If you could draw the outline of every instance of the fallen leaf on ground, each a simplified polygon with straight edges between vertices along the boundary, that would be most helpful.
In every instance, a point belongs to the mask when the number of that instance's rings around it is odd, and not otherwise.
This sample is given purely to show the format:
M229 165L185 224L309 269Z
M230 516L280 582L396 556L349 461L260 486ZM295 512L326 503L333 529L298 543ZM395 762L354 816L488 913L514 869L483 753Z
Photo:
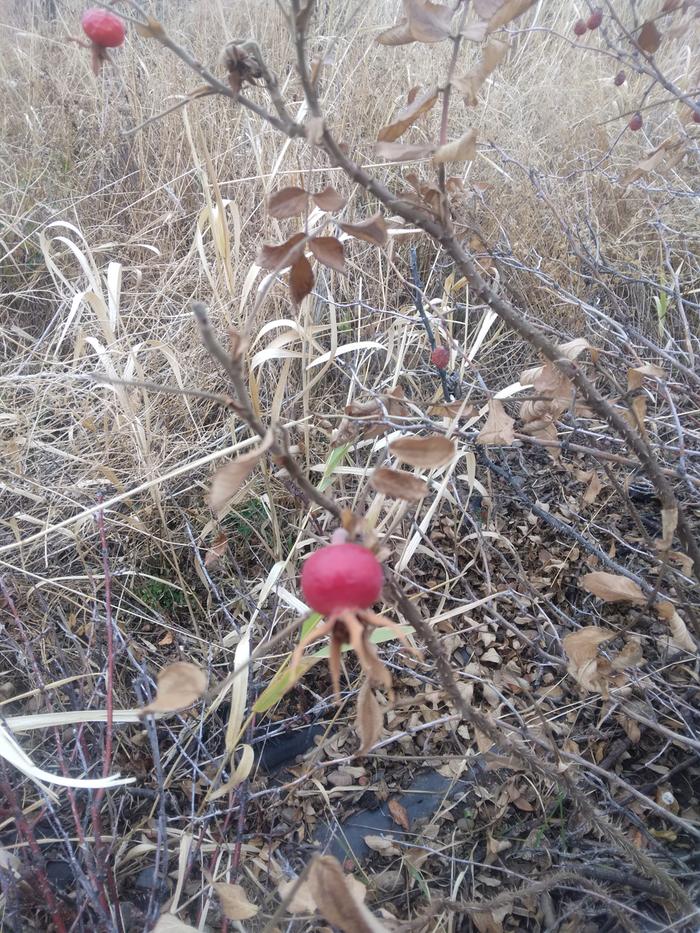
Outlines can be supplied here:
M222 911L229 920L238 921L253 918L258 912L258 907L251 903L243 887L239 884L217 883L214 888L221 905Z
M188 662L179 661L171 664L162 669L157 678L157 689L156 696L153 701L141 709L141 715L159 712L173 712L187 708L202 696L206 689L207 681L206 673L199 667Z
M590 593L606 602L625 602L642 603L647 600L640 586L634 581L624 576L602 571L596 571L584 575L580 580L581 586Z

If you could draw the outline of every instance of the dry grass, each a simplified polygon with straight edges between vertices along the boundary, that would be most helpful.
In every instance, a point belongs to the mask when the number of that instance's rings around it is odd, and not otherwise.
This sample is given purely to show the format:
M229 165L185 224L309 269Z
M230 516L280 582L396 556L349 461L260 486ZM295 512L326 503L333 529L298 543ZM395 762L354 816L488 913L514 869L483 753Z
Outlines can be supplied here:
M56 0L57 18L49 22L39 0L15 1L2 8L0 154L4 168L0 202L0 483L0 566L7 618L0 691L11 714L104 708L105 577L110 577L117 637L116 706L138 707L164 663L184 657L207 667L215 699L246 627L256 646L298 617L298 563L333 526L320 514L313 519L296 491L272 464L245 485L225 521L231 552L214 571L201 562L217 530L203 498L214 465L251 444L247 429L215 399L228 388L201 345L188 305L196 298L210 305L215 328L244 327L251 336L250 385L262 413L289 424L302 461L316 481L326 474L332 436L349 401L402 385L412 402L411 423L420 426L440 392L408 285L408 248L415 244L438 332L455 347L457 369L476 405L513 382L532 355L460 287L442 293L451 270L422 234L397 230L385 252L360 241L349 246L349 274L320 273L314 294L295 310L282 286L253 271L256 249L293 229L266 216L264 196L284 184L336 185L349 197L348 219L372 212L372 202L322 161L310 171L306 144L287 141L246 111L212 96L147 124L199 83L172 55L135 35L97 79L86 54L63 38L77 31L80 3ZM524 310L564 339L581 334L605 351L606 376L624 384L628 349L597 308L655 342L659 332L654 300L677 269L697 353L698 218L695 134L686 160L637 188L623 190L618 178L681 125L675 103L646 110L644 131L619 135L647 85L633 73L621 90L612 85L617 62L602 53L572 48L570 40L578 3L538 4L476 111L452 107L450 136L477 124L481 151L463 175L467 193L455 210L458 229L481 236L503 261L500 273ZM328 490L343 507L370 512L404 576L445 638L470 639L493 615L454 627L470 605L500 589L512 595L535 563L564 558L550 540L536 546L515 519L493 512L503 500L465 440L461 459L436 480L436 497L417 516L372 494L362 480L383 455L383 441L359 441L327 476ZM129 902L136 874L158 846L169 853L171 870L189 879L181 899L211 901L205 873L224 878L235 855L235 813L205 811L200 791L221 764L223 718L213 707L201 717L176 718L159 736L128 727L116 731L115 769L134 774L146 790L156 766L167 787L186 788L166 824L157 795L112 795L103 816L116 890ZM314 51L331 51L324 73L324 104L338 137L382 178L398 186L401 167L376 165L371 142L412 85L441 82L450 45L382 48L372 42L380 26L393 22L397 3L327 1L315 30ZM303 105L280 12L271 2L155 2L167 31L213 66L225 39L254 35L277 74L294 111ZM77 858L80 836L94 831L78 794L77 818L64 797L58 805L8 770L20 810L43 806L38 838L53 859ZM102 731L81 741L59 729L22 741L28 753L51 770L100 775ZM682 89L692 86L692 33L664 45L657 59L664 72ZM543 571L548 592L536 627L559 648L565 585ZM322 711L326 725L333 720L325 675L317 674L280 718ZM274 862L262 813L251 804L246 853ZM486 538L501 539L496 559L475 526L462 524L468 498L483 494ZM252 676L251 692L262 690L289 652L285 641L267 654ZM549 719L586 722L599 698L586 697L546 712ZM660 445L677 444L673 418L655 394L659 418L651 432ZM5 898L8 931L23 911L28 930L47 922L36 904L18 908ZM692 735L673 682L654 669L654 683ZM662 346L679 354L686 335L672 306ZM410 686L431 674L392 649L390 656ZM690 396L680 410L689 450L696 448L697 412ZM608 552L612 546L589 513L577 527ZM19 816L10 801L2 828L10 848ZM102 507L109 548L106 574L96 518ZM598 266L598 278L572 250L571 233ZM257 901L269 895L264 876L251 869ZM188 866L180 847L195 844L201 862ZM498 607L512 623L520 610L510 597ZM335 725L346 732L353 713L345 703ZM413 130L415 142L434 131L434 121ZM551 472L544 457L528 470ZM467 47L461 59L468 68L476 47ZM328 759L349 753L340 740ZM74 929L94 923L88 909ZM146 912L157 916L157 892Z

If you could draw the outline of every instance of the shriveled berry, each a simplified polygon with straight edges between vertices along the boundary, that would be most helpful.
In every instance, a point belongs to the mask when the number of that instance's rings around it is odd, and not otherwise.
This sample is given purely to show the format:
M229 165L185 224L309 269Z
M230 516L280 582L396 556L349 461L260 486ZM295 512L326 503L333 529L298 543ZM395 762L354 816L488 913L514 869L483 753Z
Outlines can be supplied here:
M114 48L122 45L125 38L125 30L123 20L105 9L92 8L85 11L81 19L81 25L86 35L97 45L103 48Z
M641 129L643 124L643 119L640 113L638 112L633 115L628 124L629 129L633 131L637 131Z
M626 79L626 75L624 71L620 71L615 75L614 82L615 86L620 86L624 84Z
M449 363L450 355L449 350L443 346L434 348L431 354L431 361L433 365L440 369L445 369Z
M586 23L587 28L590 30L594 30L598 28L601 24L603 19L603 11L599 8L593 11L590 15Z
M573 28L575 35L580 36L584 35L587 31L587 27L586 23L583 19L579 19L574 25Z
M327 615L344 610L368 609L378 600L383 585L384 577L381 564L369 549L354 543L328 545L314 552L304 563L301 574L301 588L306 602L316 612Z
M700 124L700 114L697 109L693 110L692 119L696 124ZM700 102L699 102L694 106L699 107L700 107Z

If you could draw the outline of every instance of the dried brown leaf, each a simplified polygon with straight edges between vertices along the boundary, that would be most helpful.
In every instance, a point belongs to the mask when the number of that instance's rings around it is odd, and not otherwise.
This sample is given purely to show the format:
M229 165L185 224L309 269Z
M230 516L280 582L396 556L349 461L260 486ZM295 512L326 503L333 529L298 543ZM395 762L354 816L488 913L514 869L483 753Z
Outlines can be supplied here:
M242 455L235 460L222 466L214 475L207 498L207 502L216 516L220 518L226 513L228 504L233 496L242 486L273 442L274 438L272 432L268 432L265 438L258 447Z
M204 560L204 565L208 568L216 566L221 558L226 552L228 548L228 539L225 533L221 531L214 540L206 553Z
M656 542L656 547L660 550L669 550L672 544L678 521L678 507L662 508L661 512L662 520L662 537L660 541Z
M685 623L676 610L672 603L664 600L657 603L655 608L659 617L668 624L671 635L670 639L672 646L681 649L686 650L694 654L697 653L698 648L689 632Z
M358 694L355 725L361 744L358 754L363 755L378 741L383 729L383 714L369 680L366 679Z
M293 264L299 256L303 254L305 246L305 234L297 233L281 244L263 244L258 253L256 262L261 268L272 271L279 271Z
M660 367L650 363L646 363L637 367L629 368L627 376L628 387L628 391L632 391L641 387L645 378L660 379L665 378L666 374L664 370Z
M479 43L483 42L487 35L488 21L477 21L464 27L461 33L464 39Z
M313 200L320 209L329 212L334 212L339 210L347 204L346 198L331 186L327 186L322 191L312 195Z
M428 484L422 479L406 471L382 467L374 470L370 477L370 484L375 491L394 499L399 499L410 502L418 502L428 494L429 490Z
M602 489L604 488L604 484L601 480L597 470L591 470L590 479L587 487L583 495L583 501L588 504L593 503Z
M309 241L309 248L316 259L324 265L337 271L344 274L346 272L345 265L344 248L342 243L336 237L326 236L321 237L316 237Z
M295 262L290 271L288 280L290 295L293 301L297 306L311 291L314 284L314 274L311 266L305 255L301 255Z
M430 110L436 103L438 96L438 87L432 87L422 95L418 96L409 104L398 112L391 122L380 130L378 136L378 142L392 142L396 140L424 113Z
M292 914L314 914L316 910L316 903L312 895L307 882L304 881L299 884L289 902L286 906L286 910ZM278 894L283 901L297 884L297 879L292 879L283 881L278 886Z
M151 703L142 708L141 715L160 712L164 713L173 712L187 708L202 696L206 689L207 679L205 672L199 667L188 662L179 661L171 664L162 669L157 678L157 689L156 696Z
M295 216L305 211L309 194L302 188L293 186L289 186L279 190L268 197L267 203L268 213L273 217L277 219L283 219Z
M389 445L389 451L401 461L410 465L423 468L436 468L449 462L455 454L456 449L453 441L439 434L435 434L425 437L410 436L397 439Z
M476 439L476 443L482 445L496 444L503 445L511 445L514 440L514 419L508 416L500 400L494 398L488 402L488 417Z
M375 153L380 158L395 161L405 161L425 158L430 156L434 153L436 148L434 144L427 143L423 144L406 144L399 142L378 142L375 147Z
M606 602L623 602L644 603L646 599L640 586L634 581L624 576L603 571L596 571L584 575L580 579L581 586L588 592Z
M358 899L343 872L339 862L332 856L321 856L314 859L309 870L308 886L320 912L327 922L340 929L344 933L387 933L386 928Z
M170 913L162 913L153 929L153 933L198 933L198 929L182 921L174 915Z
M477 130L472 128L459 138L440 147L436 150L432 158L434 163L439 164L456 161L472 161L476 156L476 150Z
M224 915L230 920L237 921L249 919L255 916L258 912L258 907L251 903L243 887L239 884L217 883L214 887Z
M637 46L643 51L653 55L660 47L662 36L654 22L650 20L645 22L636 41Z
M395 798L391 798L388 802L387 807L394 822L410 833L411 826L408 812L404 806Z
M587 350L592 350L590 343L584 338L575 338L570 341L559 345L557 348L562 357L574 361Z
M358 239L363 240L381 246L385 244L388 236L385 221L380 211L366 220L358 223L339 223L339 227L346 233Z
M395 25L383 31L377 36L375 41L380 45L393 46L403 45L412 43L416 41L410 29L406 20L402 19Z
M403 5L410 33L416 41L427 43L433 43L441 41L448 37L450 25L453 14L453 9L446 5L430 2L430 0L403 0Z
M534 4L535 0L506 0L501 6L491 17L488 22L487 29L487 33L491 33L505 25L524 13Z
M601 644L615 637L614 631L595 626L586 626L580 630L565 636L562 643L565 652L569 660L568 671L577 681L581 687L590 692L598 692L607 695L609 683L607 675L598 671L598 649Z

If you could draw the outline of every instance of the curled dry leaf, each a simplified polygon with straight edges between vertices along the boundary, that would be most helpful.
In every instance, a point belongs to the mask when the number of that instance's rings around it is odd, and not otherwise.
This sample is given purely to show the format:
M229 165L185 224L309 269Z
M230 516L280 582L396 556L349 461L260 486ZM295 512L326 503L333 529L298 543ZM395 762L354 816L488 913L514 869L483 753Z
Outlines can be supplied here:
M321 191L312 195L313 200L320 209L327 212L332 212L337 211L344 207L346 203L346 198L341 195L337 190L330 186L328 186Z
M571 341L558 345L557 349L562 356L572 361L576 360L587 350L593 354L593 349L588 341L584 338L574 338Z
M378 142L375 147L375 153L380 158L395 161L404 161L422 159L431 156L436 150L435 145L430 143L422 144L407 144L399 142Z
M624 676L620 674L613 674L611 665L606 659L598 657L599 645L615 637L615 632L596 626L588 626L563 638L563 648L569 660L568 671L585 691L600 694L607 697L610 686L621 686L624 681Z
M356 894L356 887L351 885L342 870L340 863L332 856L321 856L314 859L309 869L308 885L319 911L326 921L339 929L344 933L387 933L386 928L368 909Z
M441 41L448 37L453 11L449 6L432 2L428 0L403 0L404 12L406 16L409 32L416 41L427 43L433 43Z
M220 903L222 911L227 919L235 921L250 919L258 913L258 907L251 903L243 887L239 884L217 883L214 888Z
M514 419L508 416L500 400L496 399L491 399L488 404L488 417L476 439L476 443L482 445L496 444L503 445L513 444L514 438Z
M157 678L157 689L156 696L151 703L142 708L141 715L175 712L189 707L203 695L206 689L207 679L205 672L197 666L188 662L175 662L162 669Z
M432 87L423 94L418 96L398 112L390 124L385 126L379 131L378 138L379 142L392 142L396 140L424 113L430 110L436 103L438 96L438 87Z
M316 237L309 241L309 248L316 259L324 265L341 273L345 273L345 261L343 244L335 237L327 236Z
M660 367L650 363L646 363L636 367L630 368L627 375L628 391L632 391L641 387L645 378L660 379L665 378L665 371Z
M256 262L261 268L271 271L279 271L293 264L299 256L303 255L306 236L302 233L296 233L282 244L263 244L258 253Z
M397 24L381 32L376 38L376 42L381 45L392 46L398 46L412 43L416 41L411 32L406 19L402 18Z
M356 730L362 743L357 753L363 756L378 740L383 728L383 714L369 680L366 679L358 694L356 717Z
M294 304L299 305L304 298L312 291L314 283L314 274L311 266L306 256L302 254L295 262L290 271L288 280L290 295Z
M671 167L683 158L685 151L685 140L679 132L669 137L637 163L621 180L622 187L626 187L643 178L666 163L666 168Z
M411 827L408 813L405 807L395 798L391 798L388 802L387 806L393 820L396 824L400 826L408 832L410 832Z
M298 879L283 880L278 886L278 894L282 900L288 897L293 890L295 890L286 906L287 912L293 914L313 914L316 910L316 903L312 895L307 882L305 880L298 884Z
M486 32L491 33L507 24L525 12L534 4L535 0L505 0L489 19Z
M587 504L592 504L596 499L601 490L604 488L604 484L596 470L591 470L588 476L588 484L583 496L583 502Z
M171 913L162 913L153 929L153 933L198 933L198 929L187 924Z
M207 502L216 516L220 518L226 513L229 502L235 493L239 490L275 439L271 430L267 435L258 447L241 456L236 460L224 465L215 474L207 498Z
M399 499L411 502L418 502L428 494L429 488L426 481L406 471L381 467L374 470L370 477L369 483L375 491L394 499Z
M477 129L471 128L458 139L439 147L435 152L432 158L434 163L439 164L456 161L472 161L476 156L476 151Z
M358 223L347 223L343 222L338 224L341 230L351 236L377 245L382 246L386 243L387 237L387 227L380 211L367 219Z
M634 581L624 576L602 571L596 571L584 575L580 581L582 587L590 593L606 602L621 602L644 603L646 599L640 586Z
M454 84L463 96L466 104L470 106L476 106L478 99L478 92L488 77L505 58L508 48L508 44L501 40L490 38L483 47L482 56L476 67L460 77L454 79Z
M228 539L225 533L221 532L216 537L207 551L204 560L205 567L210 568L216 566L221 558L226 552L228 548Z
M694 654L698 652L698 648L689 632L685 623L676 610L672 603L663 599L657 603L655 607L658 615L668 626L670 631L670 643L672 647L688 651Z
M678 521L678 507L664 508L661 510L662 522L662 537L660 541L656 542L656 547L660 550L669 550L672 544Z
M268 213L273 217L277 219L286 219L297 215L305 211L309 195L303 188L293 186L289 186L279 190L268 197L267 203Z
M641 50L650 54L654 54L660 47L662 36L652 19L644 23L636 42L637 45Z
M436 434L425 437L406 437L395 440L389 446L389 451L401 461L413 466L424 468L434 468L445 465L454 457L456 450L454 442L442 435Z

